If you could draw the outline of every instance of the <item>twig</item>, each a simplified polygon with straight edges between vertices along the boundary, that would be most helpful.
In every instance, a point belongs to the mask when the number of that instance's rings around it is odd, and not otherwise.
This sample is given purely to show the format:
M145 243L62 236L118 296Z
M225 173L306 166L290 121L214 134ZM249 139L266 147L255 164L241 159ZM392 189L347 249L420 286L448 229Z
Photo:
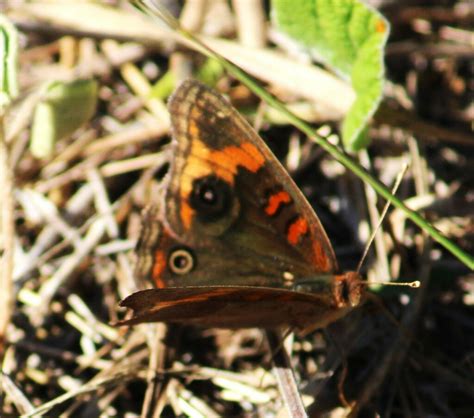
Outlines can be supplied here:
M122 385L128 381L136 378L139 372L134 365L128 367L128 369L118 372L114 375L100 378L94 378L88 383L84 384L75 390L72 390L67 392L27 413L22 416L22 418L28 418L45 416L46 413L55 407L60 405L69 400L84 394L96 391L105 386Z
M277 379L279 388L290 417L293 418L304 418L308 416L305 409L296 381L296 380L290 360L284 347L281 336L277 330L267 330L266 335L269 346L273 352L273 371Z
M170 381L169 377L163 375L163 379L157 379L157 370L165 370L170 369L175 356L175 346L177 343L179 329L161 324L152 324L148 326L147 340L150 347L150 354L147 375L147 386L141 412L141 418L161 417L163 409L166 403L166 398L163 396ZM174 334L173 342L170 343L171 338Z
M100 169L101 174L105 177L110 177L121 174L127 173L132 171L136 171L151 167L161 166L168 161L168 155L164 152L157 152L159 153L145 155L138 157L133 158L126 160L111 162L103 165Z
M103 179L96 168L90 168L87 173L87 177L91 185L94 192L94 196L95 206L99 216L103 218L106 225L107 233L110 239L116 239L119 235L119 229L116 221L113 215L113 209L107 194L107 191Z
M118 148L122 146L129 146L132 144L148 141L154 138L159 138L165 135L169 131L168 126L161 125L150 127L147 126L130 128L95 140L83 150L84 155L93 155L97 153L104 153Z
M236 14L238 29L239 40L242 45L252 48L264 48L266 41L266 21L263 4L262 0L246 1L233 0L232 3Z
M27 253L15 267L14 272L14 279L19 279L34 269L44 261L44 254L54 243L58 237L59 234L56 228L48 224L43 229L38 235L34 244ZM86 184L77 191L69 200L66 205L64 213L67 217L73 218L83 212L90 203L92 199L92 190L90 185ZM17 195L22 196L23 191Z
M5 393L6 397L14 404L17 409L21 414L25 414L32 411L34 407L29 401L27 397L20 389L10 377L10 376L0 371L0 386L1 390Z
M379 124L387 124L395 128L400 128L409 132L417 137L417 141L431 143L436 143L440 142L456 144L468 147L474 147L474 142L470 134L444 127L434 123L425 121L409 111L402 109L392 109L386 102L382 102L374 117L375 122Z
M83 245L75 250L74 253L67 257L57 270L41 287L39 292L41 304L33 309L34 315L30 315L32 322L36 323L41 322L44 318L44 313L48 308L51 301L60 286L61 286L70 278L71 274L88 254L93 251L97 244L103 236L106 230L106 226L104 220L98 219L91 224L91 225L86 235L83 240Z
M15 234L14 213L13 186L13 175L9 155L9 148L6 142L4 132L4 111L0 108L0 174L0 188L2 195L1 222L1 233L0 238L2 246L3 252L1 259L0 278L0 361L1 364L5 350L7 330L10 323L13 312L14 304L13 273L14 238Z

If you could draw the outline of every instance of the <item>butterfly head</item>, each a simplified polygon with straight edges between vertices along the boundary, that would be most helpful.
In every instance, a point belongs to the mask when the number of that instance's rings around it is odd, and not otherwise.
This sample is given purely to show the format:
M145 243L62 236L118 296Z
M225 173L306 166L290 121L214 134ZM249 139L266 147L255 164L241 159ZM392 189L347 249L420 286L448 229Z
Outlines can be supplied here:
M359 273L355 272L347 272L334 277L333 288L334 305L338 308L353 308L358 306L362 299L364 290L366 285Z

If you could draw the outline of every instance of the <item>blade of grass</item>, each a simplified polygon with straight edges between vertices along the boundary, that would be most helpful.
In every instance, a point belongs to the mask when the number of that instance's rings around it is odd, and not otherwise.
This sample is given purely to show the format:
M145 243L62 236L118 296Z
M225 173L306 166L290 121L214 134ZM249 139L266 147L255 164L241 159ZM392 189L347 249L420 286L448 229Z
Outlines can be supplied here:
M194 35L181 27L178 21L161 6L151 6L143 0L131 0L131 3L144 13L152 17L157 17L189 42L200 52L219 61L224 68L232 75L243 83L259 97L284 115L292 125L299 129L363 181L368 184L381 196L405 213L407 217L472 270L474 269L474 257L468 254L441 233L418 213L405 206L403 202L391 194L390 190L378 180L371 176L367 171L341 150L316 134L312 127L300 119L286 108L284 104L279 101L263 88L242 70L209 48Z

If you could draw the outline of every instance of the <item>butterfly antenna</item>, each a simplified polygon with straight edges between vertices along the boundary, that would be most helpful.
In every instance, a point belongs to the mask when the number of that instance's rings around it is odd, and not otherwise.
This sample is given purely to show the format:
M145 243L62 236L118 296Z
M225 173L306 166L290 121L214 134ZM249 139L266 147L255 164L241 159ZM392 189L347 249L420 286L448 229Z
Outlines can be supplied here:
M356 272L359 273L364 262L367 256L368 252L383 221L390 206L390 202L387 201L382 212L377 225L374 229L366 245L362 256L356 268ZM405 163L401 171L398 175L391 193L394 196L408 168L408 164Z

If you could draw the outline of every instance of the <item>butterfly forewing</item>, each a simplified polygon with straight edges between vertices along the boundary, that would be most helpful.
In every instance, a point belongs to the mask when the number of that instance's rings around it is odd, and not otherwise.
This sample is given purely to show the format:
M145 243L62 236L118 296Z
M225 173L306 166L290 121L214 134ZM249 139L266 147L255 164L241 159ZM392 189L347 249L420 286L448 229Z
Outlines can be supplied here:
M166 216L170 232L183 241L196 248L202 246L208 248L215 246L228 248L230 257L253 257L255 264L272 263L281 271L288 270L293 274L307 274L313 272L332 272L338 269L331 245L315 213L287 173L263 141L246 121L224 98L200 83L190 80L183 83L171 98L169 105L173 130L174 158L166 195ZM228 185L233 199L237 202L238 210L233 213L229 212L215 222L224 224L221 230L214 234L212 222L199 219L199 215L189 202L193 187L199 178L214 177Z

